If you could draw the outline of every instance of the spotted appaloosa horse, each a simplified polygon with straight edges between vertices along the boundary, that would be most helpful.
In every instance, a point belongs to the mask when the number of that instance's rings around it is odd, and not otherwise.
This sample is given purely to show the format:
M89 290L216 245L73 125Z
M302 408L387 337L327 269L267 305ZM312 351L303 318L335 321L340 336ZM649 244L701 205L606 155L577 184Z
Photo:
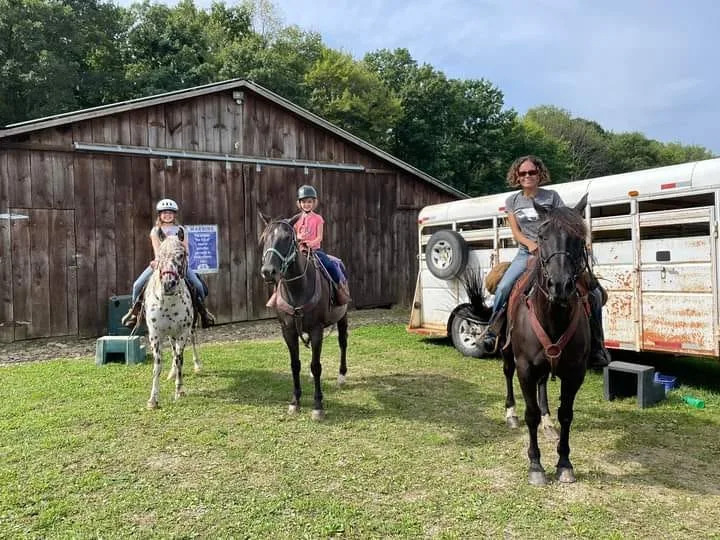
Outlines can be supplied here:
M161 343L168 338L173 350L173 366L171 371L175 376L175 400L184 395L182 366L184 349L188 341L192 342L196 373L201 368L196 355L193 330L194 314L190 290L185 282L188 261L185 247L177 237L171 236L162 241L157 258L157 265L144 292L144 310L148 333L149 342L153 352L154 362L152 387L147 406L151 409L159 407L159 378L162 366Z
M321 275L320 263L317 258L308 256L299 248L292 221L284 220L271 221L261 214L261 218L265 226L261 239L263 250L261 273L265 281L276 285L278 294L276 308L284 339L289 350L294 389L288 412L293 415L299 409L301 393L300 378L299 337L307 343L302 333L308 333L312 351L312 360L310 366L315 388L312 420L322 420L325 416L321 383L322 366L320 361L324 328L337 323L340 360L338 385L344 385L347 370L346 359L348 321L347 316L347 305L335 305L331 303L332 292L330 281Z

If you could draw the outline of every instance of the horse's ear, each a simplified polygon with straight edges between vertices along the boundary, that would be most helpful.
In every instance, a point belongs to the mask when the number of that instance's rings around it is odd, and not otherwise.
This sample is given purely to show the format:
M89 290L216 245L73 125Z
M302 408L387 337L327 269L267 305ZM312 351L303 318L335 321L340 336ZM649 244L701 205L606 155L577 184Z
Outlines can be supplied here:
M541 205L536 202L536 199L533 198L532 201L533 201L533 205L540 219L543 220L547 217L547 210Z
M584 211L587 204L588 195L589 194L585 193L578 203L575 205L574 210L579 213L579 214L584 215Z
M270 218L263 213L262 211L258 210L258 217L262 226L260 228L265 229L270 221Z
M299 213L295 215L288 219L288 223L292 226L294 226L301 216L301 213Z

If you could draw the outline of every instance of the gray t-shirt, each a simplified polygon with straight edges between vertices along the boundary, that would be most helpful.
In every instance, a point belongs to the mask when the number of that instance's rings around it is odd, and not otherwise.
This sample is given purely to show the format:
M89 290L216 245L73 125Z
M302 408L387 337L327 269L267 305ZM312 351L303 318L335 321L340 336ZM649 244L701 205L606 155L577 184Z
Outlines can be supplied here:
M540 223L539 217L533 205L533 199L523 195L522 191L509 196L506 200L505 205L506 212L514 214L517 223L524 236L535 242L537 241L538 230ZM565 205L559 195L553 190L539 188L535 198L536 203L548 210Z

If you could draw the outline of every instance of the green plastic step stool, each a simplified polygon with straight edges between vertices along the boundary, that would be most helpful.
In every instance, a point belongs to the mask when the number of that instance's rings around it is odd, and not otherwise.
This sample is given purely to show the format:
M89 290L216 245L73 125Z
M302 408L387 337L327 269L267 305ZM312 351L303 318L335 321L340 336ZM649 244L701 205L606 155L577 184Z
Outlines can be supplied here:
M97 339L96 346L96 365L101 365L115 361L121 361L128 365L144 363L146 356L146 350L145 346L141 344L140 336L134 335L132 336L104 336Z

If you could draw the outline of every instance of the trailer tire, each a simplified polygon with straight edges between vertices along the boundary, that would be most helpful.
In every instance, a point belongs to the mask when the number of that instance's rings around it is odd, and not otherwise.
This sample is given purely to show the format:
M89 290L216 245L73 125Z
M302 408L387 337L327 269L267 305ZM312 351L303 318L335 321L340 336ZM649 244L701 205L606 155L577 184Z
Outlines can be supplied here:
M476 358L481 358L484 353L484 348L475 342L476 332L473 332L473 326L477 326L467 320L463 315L464 310L458 310L454 315L450 327L450 334L454 347L464 356Z
M468 248L466 242L459 233L449 230L441 230L434 233L430 238L425 250L426 264L431 273L436 277L447 280L458 277L464 270L466 266L468 258Z

